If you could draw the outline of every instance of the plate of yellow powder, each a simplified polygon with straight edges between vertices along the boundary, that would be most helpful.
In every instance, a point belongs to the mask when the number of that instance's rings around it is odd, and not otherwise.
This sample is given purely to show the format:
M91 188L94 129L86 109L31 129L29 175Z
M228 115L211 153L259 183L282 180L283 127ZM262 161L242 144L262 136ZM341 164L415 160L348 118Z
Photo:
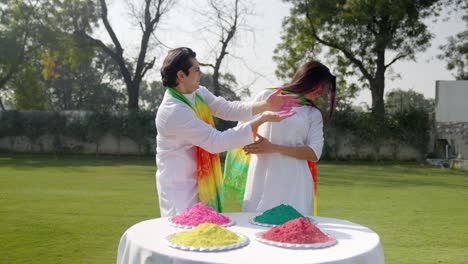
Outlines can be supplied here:
M245 236L241 234L233 232L216 224L204 223L189 231L174 233L165 238L165 243L171 247L183 250L204 252L217 251L224 251L239 248L245 246L249 243L249 239Z

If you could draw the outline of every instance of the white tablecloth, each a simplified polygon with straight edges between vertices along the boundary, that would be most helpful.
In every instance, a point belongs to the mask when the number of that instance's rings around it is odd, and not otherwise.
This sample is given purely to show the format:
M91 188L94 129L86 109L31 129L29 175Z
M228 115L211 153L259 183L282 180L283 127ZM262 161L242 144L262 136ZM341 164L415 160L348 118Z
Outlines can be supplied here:
M123 235L120 241L117 257L117 264L181 263L285 263L289 264L298 263L376 264L384 263L384 256L379 236L368 228L348 221L322 217L314 217L318 222L317 227L338 239L338 243L332 247L320 249L290 249L267 245L257 241L254 237L255 233L270 229L267 227L263 227L250 224L248 219L256 213L225 213L225 215L234 220L236 224L227 229L246 235L250 239L250 243L244 247L228 251L218 252L192 252L172 248L164 243L164 238L170 234L188 230L169 226L167 218L154 219L141 222L129 228Z

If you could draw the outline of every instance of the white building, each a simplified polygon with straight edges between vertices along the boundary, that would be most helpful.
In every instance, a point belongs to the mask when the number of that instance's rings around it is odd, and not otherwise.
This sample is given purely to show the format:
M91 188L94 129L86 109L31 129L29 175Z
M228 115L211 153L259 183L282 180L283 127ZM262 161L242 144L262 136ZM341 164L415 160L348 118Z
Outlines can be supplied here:
M434 131L434 151L437 153L443 153L451 158L461 157L463 159L468 159L468 81L436 81L436 87Z

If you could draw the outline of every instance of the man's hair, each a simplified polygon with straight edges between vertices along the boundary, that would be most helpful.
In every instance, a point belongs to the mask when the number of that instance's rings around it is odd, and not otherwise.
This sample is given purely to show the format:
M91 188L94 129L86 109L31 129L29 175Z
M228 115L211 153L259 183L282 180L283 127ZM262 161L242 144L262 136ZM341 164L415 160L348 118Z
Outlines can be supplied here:
M172 88L177 86L177 72L181 70L187 75L189 75L189 68L192 67L192 62L189 60L192 58L196 58L196 53L189 48L185 47L181 47L174 49L170 50L164 61L160 71L163 84L166 87L170 87Z
M285 90L295 92L301 94L306 94L319 88L323 82L327 82L327 92L330 96L330 115L332 115L335 109L336 99L336 77L332 75L328 67L317 61L310 61L300 66L293 77L291 83L283 88Z

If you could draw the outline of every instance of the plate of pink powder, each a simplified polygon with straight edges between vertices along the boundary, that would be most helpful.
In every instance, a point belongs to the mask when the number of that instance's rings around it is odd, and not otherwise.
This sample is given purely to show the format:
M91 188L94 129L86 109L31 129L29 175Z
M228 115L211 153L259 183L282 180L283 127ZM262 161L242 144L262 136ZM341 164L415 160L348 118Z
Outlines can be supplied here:
M219 213L212 208L207 206L200 202L196 204L189 208L185 209L181 215L178 215L168 219L169 223L173 226L180 228L191 229L203 223L209 223L219 225L225 227L231 226L235 224L235 222L226 216Z
M258 241L266 244L281 247L295 249L313 249L329 247L335 245L338 241L332 236L323 232L317 227L304 218L298 218L289 221L282 225L274 227L267 231L257 233L255 237Z

